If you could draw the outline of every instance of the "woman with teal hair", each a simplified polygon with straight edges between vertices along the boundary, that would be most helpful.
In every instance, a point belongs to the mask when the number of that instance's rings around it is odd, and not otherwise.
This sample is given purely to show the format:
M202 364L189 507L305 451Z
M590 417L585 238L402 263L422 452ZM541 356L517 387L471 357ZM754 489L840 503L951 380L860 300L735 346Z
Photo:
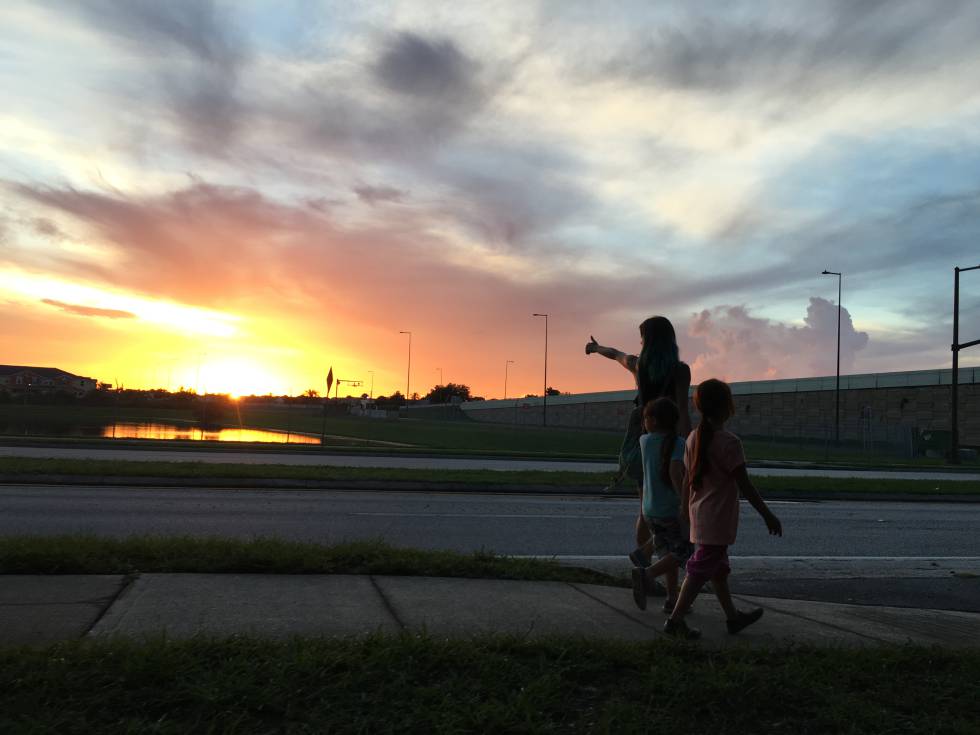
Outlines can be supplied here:
M592 336L585 349L586 354L597 353L618 362L634 376L638 392L633 409L630 414L619 458L620 467L611 487L615 487L625 476L637 481L642 499L642 464L638 440L642 432L642 409L649 401L662 397L670 398L676 403L679 411L678 433L684 439L692 429L688 403L691 374L689 366L680 360L675 331L668 318L654 315L640 323L641 350L639 355L627 354L617 349L600 345ZM635 565L646 566L649 562L651 536L641 512L636 523L637 549L645 549L646 559L635 552L629 556Z

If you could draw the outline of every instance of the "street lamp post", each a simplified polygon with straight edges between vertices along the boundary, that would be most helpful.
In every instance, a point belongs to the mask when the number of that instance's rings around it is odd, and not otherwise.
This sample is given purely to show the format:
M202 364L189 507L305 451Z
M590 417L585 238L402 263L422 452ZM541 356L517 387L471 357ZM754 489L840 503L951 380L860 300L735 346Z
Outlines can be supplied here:
M405 395L406 403L409 399L411 394L410 389L411 361L411 353L412 331L400 331L399 334L408 334L408 363L407 374L406 397Z
M838 292L838 312L837 335L837 348L835 400L835 444L839 444L840 440L840 351L842 295L842 273L824 270L821 275L836 275L838 278L839 291Z
M536 313L531 316L538 317L543 317L545 320L545 332L544 355L544 380L543 403L543 426L547 426L547 391L548 387L547 382L547 367L548 345L548 314L542 314Z
M443 370L440 366L435 369L438 370L440 374L440 381L439 385L441 386L444 384L443 381Z
M373 399L374 379L374 377L375 371L371 370L373 371L368 371L371 376L371 380L370 399L374 400Z
M507 396L508 374L509 365L514 364L514 360L507 360L505 364L505 375L504 390L504 394L503 399L506 400Z
M961 344L959 342L959 275L963 272L980 269L980 265L972 267L964 268L954 267L953 335L952 352L951 401L951 435L950 462L954 464L960 464L959 449L958 404L958 353L962 349L980 344L980 339Z

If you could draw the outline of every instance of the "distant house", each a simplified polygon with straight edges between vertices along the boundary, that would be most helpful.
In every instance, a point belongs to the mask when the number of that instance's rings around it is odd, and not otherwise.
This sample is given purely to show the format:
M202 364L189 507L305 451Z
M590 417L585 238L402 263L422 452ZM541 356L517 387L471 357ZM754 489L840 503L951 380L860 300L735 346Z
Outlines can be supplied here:
M58 392L69 393L81 397L95 390L97 386L96 379L72 374L57 368L7 365L0 365L0 388L12 394L35 393L54 393Z

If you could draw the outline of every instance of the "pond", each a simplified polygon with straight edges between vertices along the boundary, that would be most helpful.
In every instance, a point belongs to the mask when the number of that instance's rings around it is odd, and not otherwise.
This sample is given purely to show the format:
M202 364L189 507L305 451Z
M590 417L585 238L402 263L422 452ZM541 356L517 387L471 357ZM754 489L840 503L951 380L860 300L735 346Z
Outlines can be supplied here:
M141 422L80 423L61 421L6 420L0 417L0 435L34 436L93 437L128 439L176 440L320 444L320 437L281 431L243 428L215 427L202 428L195 424L157 421Z

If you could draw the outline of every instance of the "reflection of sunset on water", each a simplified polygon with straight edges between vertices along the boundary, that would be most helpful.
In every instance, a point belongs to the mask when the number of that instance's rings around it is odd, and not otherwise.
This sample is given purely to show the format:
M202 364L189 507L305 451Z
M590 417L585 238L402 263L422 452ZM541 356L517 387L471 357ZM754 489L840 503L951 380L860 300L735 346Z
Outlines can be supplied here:
M195 426L181 426L153 423L119 423L103 427L102 436L106 438L127 439L181 440L283 443L320 444L320 438L301 434L240 428L201 429Z

